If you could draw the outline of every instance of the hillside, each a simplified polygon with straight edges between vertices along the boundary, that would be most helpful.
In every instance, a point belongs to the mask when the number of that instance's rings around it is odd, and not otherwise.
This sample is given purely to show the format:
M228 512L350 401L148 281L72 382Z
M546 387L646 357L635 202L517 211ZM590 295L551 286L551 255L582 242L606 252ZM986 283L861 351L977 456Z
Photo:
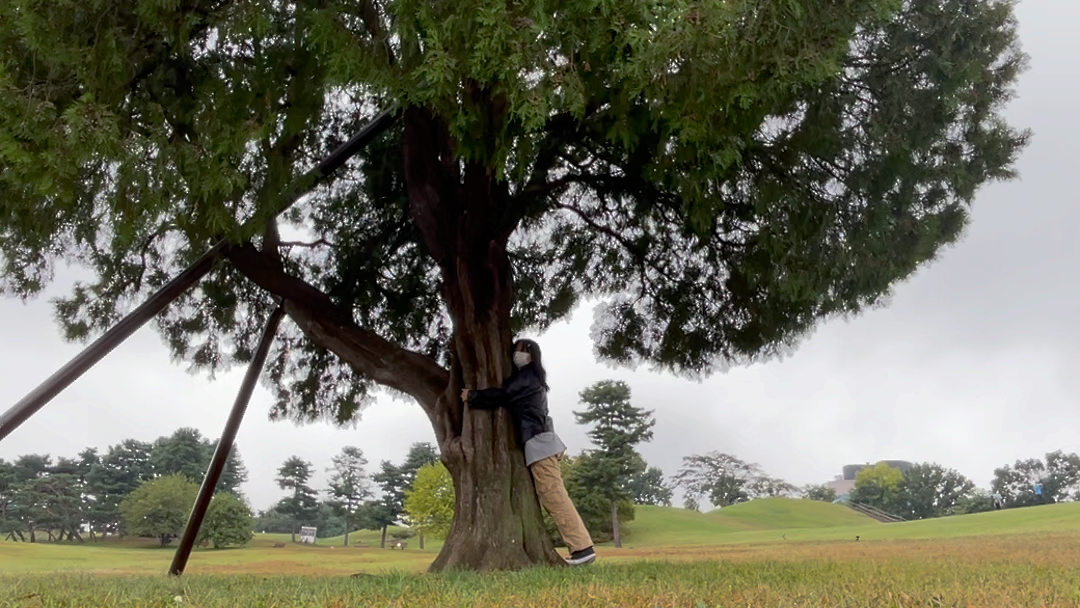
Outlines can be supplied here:
M638 507L635 521L628 523L624 547L648 547L682 545L736 544L786 541L829 541L853 539L857 535L866 540L928 539L1002 535L1080 532L1080 502L1006 510L917 521L883 524L838 505L823 505L849 511L856 518L847 523L840 523L849 515L835 509L822 509L809 501L790 500L786 503L761 500L705 514L669 507Z
M785 498L767 498L739 504L710 512L710 516L729 519L760 529L826 528L839 526L870 525L876 522L868 517L844 505L816 501Z
M635 520L626 525L627 532L626 543L635 546L701 545L724 543L732 534L757 531L848 526L881 525L875 521L844 506L816 501L777 498L759 500L707 513L669 507L637 506Z

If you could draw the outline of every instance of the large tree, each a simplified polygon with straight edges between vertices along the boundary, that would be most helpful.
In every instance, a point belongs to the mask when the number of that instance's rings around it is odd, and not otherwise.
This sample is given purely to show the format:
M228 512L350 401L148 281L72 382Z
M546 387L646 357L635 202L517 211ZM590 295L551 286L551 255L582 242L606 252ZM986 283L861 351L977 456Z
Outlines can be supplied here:
M340 454L332 458L332 467L327 470L331 475L327 492L330 498L328 503L337 515L343 519L345 529L343 545L347 546L349 533L361 508L372 495L371 482L368 478L365 468L368 463L361 449L355 446L344 446Z
M283 328L266 375L276 390L275 417L351 421L377 384L411 396L427 414L455 484L456 518L434 567L509 568L562 563L542 530L541 512L507 412L463 409L459 390L499 385L511 372L511 338L525 329L543 330L590 298L600 300L594 333L600 358L696 376L786 351L823 319L853 314L884 301L890 289L959 238L978 188L1009 176L1027 135L1006 125L1000 113L1024 64L1009 0L743 0L523 3L344 0L184 0L7 0L0 4L0 265L3 289L24 297L42 292L59 262L79 261L96 276L57 304L65 336L78 340L96 334L220 237L231 243L224 263L157 322L176 357L210 372L250 358L263 321L279 297L294 325ZM350 134L378 107L395 107L398 123L354 162L275 221L301 172Z
M707 498L714 507L726 507L752 499L751 486L754 480L765 476L760 466L753 463L749 463L729 454L713 451L702 455L694 454L683 458L683 463L679 470L672 478L676 486L683 488L688 507L692 503L695 511L701 498Z
M315 518L320 506L316 491L308 485L313 473L312 464L297 456L290 456L278 469L276 479L277 484L282 489L290 493L280 500L276 506L277 510L288 515L292 518L291 540L295 543L295 537L299 523L310 523Z
M143 483L121 501L120 508L126 530L133 535L158 538L160 546L164 547L181 534L186 524L200 487L183 475L176 474L151 480Z
M150 461L152 445L147 443L131 439L109 447L96 464L92 464L87 476L88 491L94 502L87 515L92 525L99 531L106 533L119 533L123 531L120 504L123 499L137 488L143 482L154 478Z
M208 508L205 518L200 529L198 540L202 542L211 542L215 549L231 546L237 546L246 544L253 538L254 518L249 505L232 492L221 492L214 496Z
M171 435L158 438L153 444L150 462L155 477L180 474L201 485L218 442L204 437L196 428L179 428ZM247 470L243 463L237 445L232 445L215 492L226 491L240 496L239 486L247 480Z
M919 463L903 473L903 477L899 485L894 507L891 512L910 520L940 517L952 514L962 509L967 510L974 506L965 500L974 496L976 492L974 483L957 471L935 463Z
M628 487L634 503L638 505L671 506L673 491L664 477L663 472L660 468L648 466L642 458L641 464L634 467L637 472L631 475Z
M151 449L150 464L154 477L163 477L171 475L182 475L194 483L200 483L204 477L209 459L206 440L198 429L186 427L178 429L168 436L163 436L154 441Z
M801 492L801 497L804 499L821 501L826 502L833 502L837 497L837 493L835 489L825 484L812 484L804 487Z
M409 489L405 494L404 515L410 526L419 532L419 549L424 549L424 533L429 534L438 538L444 538L449 529L454 516L454 494L453 483L448 470L442 463L437 462L422 466L418 471Z
M403 463L398 466L389 461L382 461L378 472L371 477L381 489L379 499L367 502L361 514L367 528L381 531L380 547L385 547L388 528L399 520L405 511L406 492L411 488L420 468L439 462L439 454L435 447L425 442L418 442L411 445Z
M991 487L994 492L1001 493L1007 507L1029 506L1051 502L1059 502L1070 498L1080 499L1080 457L1075 453L1066 453L1058 450L1046 454L1044 460L1035 458L1016 461L1013 465L1008 465L995 469ZM1042 495L1035 495L1035 484L1042 484Z
M631 402L631 388L623 381L604 380L591 385L580 393L581 403L586 406L585 410L573 412L579 424L592 425L587 434L596 447L576 470L580 482L607 502L614 546L621 547L621 533L619 519L620 503L634 500L634 496L629 486L632 476L644 474L645 463L636 450L638 444L652 440L655 421L651 412L635 406Z
M854 486L849 494L850 502L864 504L894 514L898 509L900 490L904 477L903 472L898 468L892 467L884 462L880 462L873 466L864 468L857 473Z

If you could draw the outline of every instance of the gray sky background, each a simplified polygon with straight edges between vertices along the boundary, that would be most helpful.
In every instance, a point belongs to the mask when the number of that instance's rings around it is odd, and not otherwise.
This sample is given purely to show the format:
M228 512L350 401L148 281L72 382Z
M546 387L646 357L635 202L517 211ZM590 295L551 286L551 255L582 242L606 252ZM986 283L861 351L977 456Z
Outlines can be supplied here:
M799 484L829 481L846 464L890 458L936 462L955 468L986 488L996 467L1053 450L1080 451L1077 365L1080 241L1074 236L1080 221L1076 192L1080 169L1080 77L1080 3L1073 0L1027 0L1018 6L1023 44L1033 60L1007 116L1014 126L1032 128L1036 137L1019 164L1022 179L982 190L967 237L910 281L898 286L890 306L850 321L827 323L789 359L730 371L699 383L647 372L611 369L594 361L588 335L592 317L589 308L540 337L552 386L550 404L557 427L573 454L589 445L583 428L573 424L578 392L590 383L610 377L630 382L636 404L656 411L655 439L640 449L647 460L671 475L686 455L718 449L761 464L769 473ZM149 325L0 444L0 459L33 452L72 456L88 445L103 449L128 437L149 441L183 426L195 427L211 438L219 435L243 373L238 369L211 382L170 361L166 348ZM268 507L282 495L273 481L276 467L293 453L315 463L320 488L331 457L346 445L360 446L374 468L381 459L401 460L412 441L435 441L426 419L417 405L384 397L366 411L356 429L268 422L269 394L259 387L237 441L251 478L243 489L256 509ZM81 349L61 341L47 301L0 300L0 408L8 408Z

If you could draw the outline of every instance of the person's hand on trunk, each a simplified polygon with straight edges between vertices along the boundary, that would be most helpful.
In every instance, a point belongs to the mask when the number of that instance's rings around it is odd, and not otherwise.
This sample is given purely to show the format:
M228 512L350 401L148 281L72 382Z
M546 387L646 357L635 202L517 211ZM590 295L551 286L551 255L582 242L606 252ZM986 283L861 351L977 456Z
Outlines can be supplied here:
M469 388L463 388L461 393L461 397L462 401L467 402L469 399L469 394L472 390Z

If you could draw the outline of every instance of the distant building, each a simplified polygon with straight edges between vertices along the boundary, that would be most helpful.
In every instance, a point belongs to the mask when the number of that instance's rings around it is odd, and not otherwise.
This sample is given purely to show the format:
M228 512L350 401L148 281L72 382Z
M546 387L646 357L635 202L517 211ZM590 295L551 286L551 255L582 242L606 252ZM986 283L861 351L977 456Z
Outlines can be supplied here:
M835 502L847 502L849 498L850 493L854 487L857 474L864 469L882 463L906 473L914 466L911 462L902 460L883 460L873 464L868 463L864 464L850 464L842 466L842 475L831 481L822 484L833 489L837 495Z

